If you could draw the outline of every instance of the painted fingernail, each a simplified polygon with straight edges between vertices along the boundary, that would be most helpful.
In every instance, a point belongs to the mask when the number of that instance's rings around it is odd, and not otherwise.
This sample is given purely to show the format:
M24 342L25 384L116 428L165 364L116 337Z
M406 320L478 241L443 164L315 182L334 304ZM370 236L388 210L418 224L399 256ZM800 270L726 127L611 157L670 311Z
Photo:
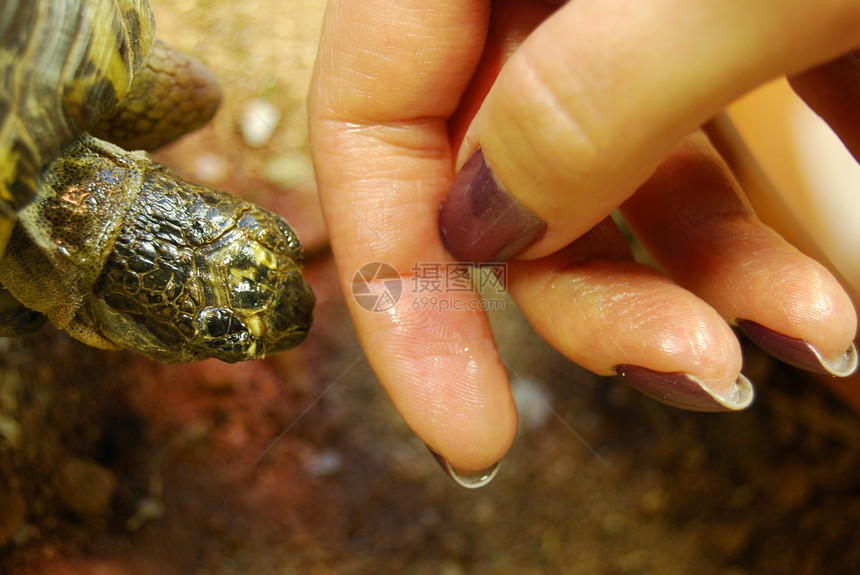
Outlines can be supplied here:
M718 390L711 388L690 374L677 372L669 373L659 372L643 367L628 365L619 365L614 368L618 376L629 385L642 393L663 403L684 409L699 411L736 411L749 407L754 397L753 384L741 373L733 384L726 389Z
M853 374L858 369L858 356L856 348L853 343L849 346L848 350L839 357L834 359L824 359L816 348L804 340L790 337L770 329L756 322L741 319L736 322L739 329L751 340L769 354L784 362L808 371L840 377L846 377Z
M441 456L428 447L428 449L442 469L454 482L463 487L470 489L476 489L484 486L490 483L497 473L499 468L499 462L488 468L480 471L467 473L456 470Z
M458 173L441 208L439 222L442 239L447 249L459 260L465 262L492 262L505 261L519 254L540 237L546 229L546 224L542 219L519 203L499 182L486 163L482 149L478 148L472 155Z

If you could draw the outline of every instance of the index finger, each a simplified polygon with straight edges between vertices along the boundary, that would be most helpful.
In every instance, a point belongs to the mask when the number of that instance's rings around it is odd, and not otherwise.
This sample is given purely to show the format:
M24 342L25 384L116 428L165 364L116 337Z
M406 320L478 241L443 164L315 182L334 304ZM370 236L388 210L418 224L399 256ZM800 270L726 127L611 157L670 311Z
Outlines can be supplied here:
M443 266L451 260L438 237L437 212L453 176L453 154L449 142L447 121L456 108L481 54L489 15L488 2L444 1L373 0L362 2L334 1L329 3L310 98L311 142L321 199L341 283L358 334L371 365L406 421L434 452L441 454L453 467L466 472L491 467L508 450L516 429L516 416L510 390L485 317L473 292L445 293L447 311L420 304L420 292L409 278L421 264ZM352 295L354 275L367 263L388 263L400 275L403 292L395 304L382 311L365 310ZM363 289L384 289L385 282L371 272Z

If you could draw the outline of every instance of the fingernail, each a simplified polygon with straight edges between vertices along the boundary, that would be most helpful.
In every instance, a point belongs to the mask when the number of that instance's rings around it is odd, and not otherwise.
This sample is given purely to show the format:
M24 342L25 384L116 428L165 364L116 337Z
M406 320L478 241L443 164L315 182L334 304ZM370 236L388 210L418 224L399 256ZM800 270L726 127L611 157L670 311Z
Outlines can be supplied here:
M831 360L823 358L816 348L804 340L787 336L750 320L739 319L736 323L738 327L748 338L765 351L780 360L796 367L816 373L831 375L837 377L846 377L853 374L858 369L858 357L855 345L851 344L846 352L839 357Z
M744 409L750 405L754 396L754 391L751 383L743 374L739 374L733 385L729 389L723 390L712 389L690 374L677 372L669 373L660 372L637 366L627 365L619 365L614 368L619 377L632 387L644 394L666 404L689 410L714 412L721 411L734 411Z
M461 486L470 489L476 489L484 486L490 483L497 473L499 468L499 462L488 468L477 472L464 473L456 470L441 456L428 447L428 449L445 473L454 481Z
M478 148L472 155L457 174L440 211L439 225L443 242L448 250L459 260L465 262L492 262L505 261L519 254L540 237L546 229L546 224L542 219L519 203L501 184L486 164L482 150Z

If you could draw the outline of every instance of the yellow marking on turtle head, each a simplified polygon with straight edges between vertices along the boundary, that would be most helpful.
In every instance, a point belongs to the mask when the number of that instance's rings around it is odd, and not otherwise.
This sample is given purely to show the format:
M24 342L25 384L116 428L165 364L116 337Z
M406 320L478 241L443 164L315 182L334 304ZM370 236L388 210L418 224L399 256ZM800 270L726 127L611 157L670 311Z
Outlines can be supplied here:
M257 245L254 250L254 258L257 263L270 269L277 269L277 259L270 250L260 245Z
M232 279L236 282L240 282L243 280L248 280L255 281L258 276L257 270L254 268L246 268L230 267L229 273Z
M265 333L266 329L265 323L263 322L259 316L255 315L250 317L247 321L247 325L249 332L253 335L258 338L262 336Z

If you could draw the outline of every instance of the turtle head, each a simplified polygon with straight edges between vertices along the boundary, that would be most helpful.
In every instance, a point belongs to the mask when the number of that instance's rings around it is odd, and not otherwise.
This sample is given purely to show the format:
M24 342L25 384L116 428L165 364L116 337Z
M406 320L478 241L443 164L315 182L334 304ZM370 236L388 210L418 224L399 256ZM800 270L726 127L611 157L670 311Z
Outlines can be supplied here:
M194 361L213 357L228 362L250 360L286 350L303 341L312 325L315 296L302 274L302 248L297 235L282 217L217 190L189 183L155 164L147 164L139 192L122 219L124 224L112 244L103 246L109 253L86 301L77 311L76 320L114 347L126 347L163 362Z
M211 355L228 362L252 359L287 350L301 343L312 325L315 296L301 272L301 247L294 232L282 218L250 205L238 219L234 230L224 236L207 257L208 270L204 275L218 281L209 281L207 299L215 304L201 309L195 319L197 336L195 343Z

